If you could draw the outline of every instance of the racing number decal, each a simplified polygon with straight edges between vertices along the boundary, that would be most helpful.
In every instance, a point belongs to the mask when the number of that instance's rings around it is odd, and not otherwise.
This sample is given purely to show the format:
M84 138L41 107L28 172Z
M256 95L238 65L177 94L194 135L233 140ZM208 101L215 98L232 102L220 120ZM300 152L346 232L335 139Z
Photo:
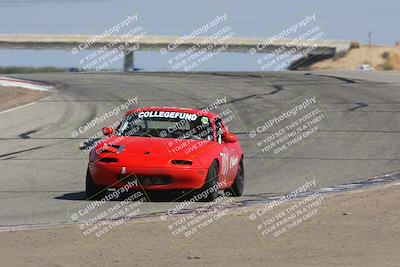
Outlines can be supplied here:
M228 174L229 168L229 155L226 153L222 153L222 152L220 153L221 157L221 162L222 162L221 164L222 174L224 177Z
M231 169L237 165L239 160L237 155L235 155L229 158L229 155L230 154L221 152L220 154L221 156L221 163L222 175L224 176L228 175L228 173Z
M223 179L227 179L232 173L231 169L232 170L238 163L238 156L233 154L235 150L233 149L232 145L224 143L223 142L222 138L223 132L222 123L221 119L216 119L215 124L216 125L217 139L218 142L221 146L221 150L224 152L220 152L221 160L221 172Z

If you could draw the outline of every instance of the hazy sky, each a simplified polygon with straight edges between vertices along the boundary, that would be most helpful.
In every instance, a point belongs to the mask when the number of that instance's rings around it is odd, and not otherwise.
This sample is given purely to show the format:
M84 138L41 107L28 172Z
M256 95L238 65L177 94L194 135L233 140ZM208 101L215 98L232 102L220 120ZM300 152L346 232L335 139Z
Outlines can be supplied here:
M81 1L75 0L0 0L0 33L40 33L63 34L99 34L112 25L116 24L129 15L137 14L139 19L137 23L144 28L145 33L149 35L184 35L205 24L218 15L227 14L227 23L234 31L236 36L264 38L277 33L292 25L307 15L316 14L317 23L324 31L323 39L357 40L365 44L368 40L368 32L372 31L372 42L378 44L393 44L400 39L400 34L396 27L400 24L399 8L400 2L395 0L383 0L379 1L363 0L351 1L338 0L332 1L316 0L312 1L300 0L233 0L229 1L213 0L209 1L179 0L162 1L154 0L141 1L125 0L116 0L112 1L94 0ZM18 65L41 66L49 65L56 66L79 66L78 59L66 51L20 51L0 50L0 66ZM259 70L253 58L245 54L231 54L227 53L218 55L204 66L201 66L202 70ZM142 68L146 70L164 70L168 68L164 59L156 52L137 52L136 57L136 67ZM118 67L122 66L122 62L114 66Z

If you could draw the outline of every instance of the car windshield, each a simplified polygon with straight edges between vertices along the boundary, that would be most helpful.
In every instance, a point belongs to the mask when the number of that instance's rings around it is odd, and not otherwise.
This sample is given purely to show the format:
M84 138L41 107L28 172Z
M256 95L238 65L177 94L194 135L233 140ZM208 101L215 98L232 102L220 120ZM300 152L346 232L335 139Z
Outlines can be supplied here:
M142 112L133 113L125 117L121 122L116 131L116 135L123 136L134 136L151 137L170 138L185 139L206 140L213 141L212 128L209 117L201 116L195 114L178 112L158 111L146 111Z

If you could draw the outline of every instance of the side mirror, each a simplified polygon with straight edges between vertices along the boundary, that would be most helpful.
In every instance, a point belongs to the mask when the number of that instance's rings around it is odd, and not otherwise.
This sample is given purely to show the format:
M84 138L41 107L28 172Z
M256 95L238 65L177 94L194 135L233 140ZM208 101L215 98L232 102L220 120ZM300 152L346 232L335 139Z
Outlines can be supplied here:
M112 134L113 133L113 129L110 127L105 127L101 129L103 130L102 131L105 136L108 136Z
M236 135L227 133L223 135L223 140L228 143L234 143L238 141L238 139Z

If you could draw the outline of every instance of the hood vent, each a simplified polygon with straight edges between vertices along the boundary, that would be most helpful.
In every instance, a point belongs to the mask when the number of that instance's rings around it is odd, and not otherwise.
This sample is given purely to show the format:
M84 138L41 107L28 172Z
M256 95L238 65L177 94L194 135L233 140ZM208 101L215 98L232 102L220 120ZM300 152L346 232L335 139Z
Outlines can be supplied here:
M122 151L124 147L125 146L121 146L112 144L104 144L103 148L102 146L102 152L100 153L115 153L120 154Z
M171 163L175 165L192 165L192 161L188 160L171 160Z
M114 162L118 162L118 159L116 158L112 158L106 157L99 160L101 162L109 163Z

